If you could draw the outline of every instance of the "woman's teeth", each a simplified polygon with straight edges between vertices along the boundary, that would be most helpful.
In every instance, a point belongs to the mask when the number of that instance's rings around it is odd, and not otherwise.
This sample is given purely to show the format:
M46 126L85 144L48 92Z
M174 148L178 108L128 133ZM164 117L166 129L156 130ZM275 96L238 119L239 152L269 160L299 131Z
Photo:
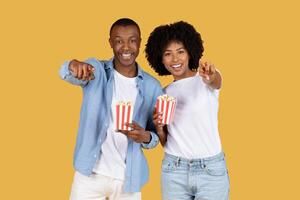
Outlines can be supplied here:
M182 65L180 64L176 64L178 65L173 65L172 68L178 68Z

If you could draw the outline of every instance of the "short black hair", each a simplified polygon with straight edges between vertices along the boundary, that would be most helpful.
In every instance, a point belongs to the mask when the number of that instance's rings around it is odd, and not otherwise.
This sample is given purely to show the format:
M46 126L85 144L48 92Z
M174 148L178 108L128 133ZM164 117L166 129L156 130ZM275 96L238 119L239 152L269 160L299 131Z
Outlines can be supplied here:
M123 18L119 19L112 24L110 30L109 34L110 33L111 36L112 29L116 26L128 26L132 25L137 27L139 34L139 35L141 34L139 26L134 20L127 18Z
M150 35L146 44L145 53L146 53L146 57L151 67L160 75L170 75L170 72L167 70L162 62L163 53L170 42L181 42L188 53L190 58L189 61L189 67L192 71L196 71L199 66L199 59L202 57L204 49L203 44L200 33L198 33L192 25L188 23L183 21L179 21L168 25L163 25L156 27Z

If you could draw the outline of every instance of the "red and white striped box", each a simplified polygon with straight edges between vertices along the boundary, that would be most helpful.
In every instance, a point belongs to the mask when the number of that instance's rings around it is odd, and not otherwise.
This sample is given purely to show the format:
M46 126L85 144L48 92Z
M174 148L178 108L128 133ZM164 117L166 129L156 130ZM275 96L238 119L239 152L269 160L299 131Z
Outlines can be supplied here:
M120 101L116 103L116 125L115 123L116 130L131 130L131 128L127 126L126 127L126 123L132 123L133 109L132 102L128 101L129 102L124 101Z
M166 95L162 95L157 98L156 107L156 112L162 112L162 119L161 123L166 124L171 124L173 119L176 105L176 99L173 97L169 96L165 94Z

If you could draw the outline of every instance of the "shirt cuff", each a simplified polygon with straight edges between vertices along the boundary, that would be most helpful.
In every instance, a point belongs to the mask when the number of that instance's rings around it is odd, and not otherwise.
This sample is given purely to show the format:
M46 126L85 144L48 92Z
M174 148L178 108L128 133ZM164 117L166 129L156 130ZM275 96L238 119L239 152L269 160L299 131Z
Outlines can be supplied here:
M64 80L69 76L73 75L71 73L71 71L70 73L68 66L69 68L69 65L70 61L65 61L67 62L64 62L60 69L60 77Z
M153 148L158 144L159 140L158 136L154 133L149 131L151 135L151 139L149 143L142 143L142 147L146 149L150 149Z

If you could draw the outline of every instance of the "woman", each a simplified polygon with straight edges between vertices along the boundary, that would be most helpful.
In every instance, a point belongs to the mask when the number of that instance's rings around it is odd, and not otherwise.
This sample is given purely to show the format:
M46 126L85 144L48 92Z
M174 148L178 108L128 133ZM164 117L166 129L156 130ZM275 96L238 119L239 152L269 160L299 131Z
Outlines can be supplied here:
M147 42L145 51L147 59L152 68L160 75L173 75L174 81L165 88L165 93L177 99L177 103L172 124L165 125L160 122L163 113L154 113L153 119L157 129L160 141L164 147L165 153L162 165L162 185L163 199L168 200L181 199L179 200L192 199L219 200L228 199L229 191L229 179L226 165L222 149L218 129L218 102L219 90L221 86L222 79L220 74L213 65L207 62L201 63L200 59L204 50L201 37L192 25L182 21L167 25L157 27L151 34Z

